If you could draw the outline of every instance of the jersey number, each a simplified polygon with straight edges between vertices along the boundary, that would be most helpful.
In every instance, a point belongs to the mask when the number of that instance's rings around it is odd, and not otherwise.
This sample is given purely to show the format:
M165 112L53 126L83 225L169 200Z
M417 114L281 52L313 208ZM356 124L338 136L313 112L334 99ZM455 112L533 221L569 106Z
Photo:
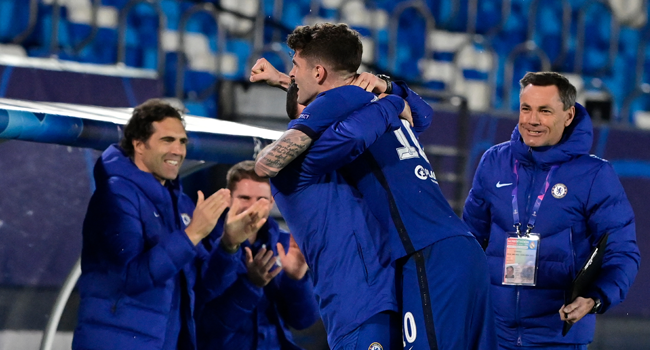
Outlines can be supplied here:
M413 314L410 312L406 312L404 316L403 332L407 343L412 343L416 340L417 336L417 332L416 325L415 323ZM404 346L406 346L405 343Z
M401 128L394 131L397 139L403 147L396 148L400 160L404 160L414 158L418 158L420 155L425 161L429 162L424 152L415 136L410 127L410 124L405 120L401 120L404 127L407 131L411 139L414 146L410 144L408 139Z

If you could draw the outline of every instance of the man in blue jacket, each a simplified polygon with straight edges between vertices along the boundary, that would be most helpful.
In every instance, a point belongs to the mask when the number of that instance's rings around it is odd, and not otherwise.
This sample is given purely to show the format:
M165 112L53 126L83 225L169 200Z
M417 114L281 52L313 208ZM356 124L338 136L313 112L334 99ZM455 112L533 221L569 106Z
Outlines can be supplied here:
M199 190L197 206L182 192L178 174L186 153L187 137L181 116L176 109L160 100L150 100L134 109L132 117L124 129L124 136L120 144L110 146L97 161L94 171L96 189L90 201L83 227L83 241L81 262L82 272L78 285L81 299L79 309L78 324L74 333L72 349L167 349L196 349L194 320L195 284L202 295L206 291L218 294L220 281L217 270L209 281L200 281L197 266L207 269L211 264L222 266L234 260L221 247L209 254L201 242L213 229L219 217L229 203L229 190L221 190L206 199ZM246 239L245 235L263 224L267 202L263 200L240 215L230 215L226 230L230 233L225 243L230 246Z
M324 324L328 334L328 341L332 349L386 349L401 348L399 318L395 294L395 273L388 254L382 252L387 249L385 243L375 238L380 237L378 222L353 189L348 185L340 174L334 171L324 174L310 173L302 168L304 158L298 158L271 180L273 196L313 273L315 294L319 297L319 305ZM288 37L289 46L294 47L291 42L312 41L312 49L323 52L320 63L312 72L319 78L306 90L315 91L337 90L335 94L365 92L357 86L347 86L354 83L361 60L362 46L357 33L349 29L346 25L319 24L314 26L299 27ZM373 103L369 106L375 113L391 120L390 127L397 128L401 124L397 116L405 111L405 101L397 96L390 96ZM280 158L293 159L305 148L298 146L293 139L294 134L280 140L287 145L275 154ZM297 97L309 99L315 97L302 93L302 86ZM288 78L280 84L286 89L290 83ZM261 62L257 62L250 79L254 81L255 71ZM349 58L344 62L338 62L339 57ZM296 62L301 57L295 56Z
M640 258L635 235L634 215L620 182L611 165L606 161L588 153L591 147L593 130L590 118L583 106L575 103L576 89L561 74L548 72L527 73L521 81L519 122L509 141L492 147L483 156L474 177L473 187L466 201L463 216L477 238L486 248L490 272L499 346L503 349L585 349L593 339L595 328L595 313L602 313L623 300L638 271ZM590 290L568 305L564 305L564 299L572 280L600 238L608 232L609 236L600 274ZM563 321L574 324L566 336L562 336ZM514 270L514 278L504 278L510 267Z
M303 148L314 140L311 146L300 159L300 171L321 176L335 170L342 174L347 184L360 193L360 197L379 221L381 233L370 238L387 245L385 251L398 270L404 329L404 346L449 349L495 348L492 311L489 307L487 265L484 254L469 230L455 214L443 196L431 167L416 137L431 124L432 108L403 83L392 83L368 74L360 75L357 79L366 90L337 87L323 92L312 72L318 64L317 48L308 39L301 45L292 44L290 36L290 46L296 50L291 78L295 78L298 89L296 102L309 103L297 119L290 123L288 132L276 143L263 151L257 161L261 168L270 170L270 174L286 166L295 167L286 157L275 156L287 147L287 140L292 134L299 135L294 144ZM404 98L412 110L413 127L406 122L402 123L394 115L379 113L372 108L374 95L370 91L392 93L384 99ZM258 74L271 85L288 80L266 62L258 61Z
M308 273L308 267L304 257L290 234L280 229L278 225L272 218L268 218L265 224L242 243L244 250L239 249L236 253L240 262L233 268L225 267L228 271L224 279L228 285L224 293L207 302L200 313L197 329L199 349L300 349L293 341L288 326L298 329L307 328L319 319L318 307L313 292L313 283ZM231 192L230 211L243 212L259 200L264 199L269 200L269 206L273 205L269 180L258 176L254 170L254 161L243 161L233 166L227 173L227 187ZM217 230L203 242L208 246L215 245L222 232L225 217L217 222Z

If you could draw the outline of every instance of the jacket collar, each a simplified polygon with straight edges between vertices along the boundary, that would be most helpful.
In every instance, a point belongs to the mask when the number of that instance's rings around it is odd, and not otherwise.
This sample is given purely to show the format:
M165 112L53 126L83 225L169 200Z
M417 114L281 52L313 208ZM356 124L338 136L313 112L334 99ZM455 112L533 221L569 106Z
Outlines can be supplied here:
M565 130L563 135L559 143L553 146L532 148L526 145L523 140L517 126L513 129L510 142L512 145L514 157L523 164L535 164L543 168L547 168L564 163L580 155L588 154L593 142L593 126L589 115L584 107L578 103L575 104L576 112L574 120Z

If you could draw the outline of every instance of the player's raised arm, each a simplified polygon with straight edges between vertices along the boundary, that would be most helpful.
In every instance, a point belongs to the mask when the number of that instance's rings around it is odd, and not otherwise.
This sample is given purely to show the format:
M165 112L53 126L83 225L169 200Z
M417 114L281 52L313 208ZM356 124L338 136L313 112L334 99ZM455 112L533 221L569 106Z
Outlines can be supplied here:
M270 63L265 59L265 58L261 58L256 61L255 65L251 69L250 78L249 78L251 82L265 82L271 86L280 88L286 91L291 83L290 77L286 74L279 71Z

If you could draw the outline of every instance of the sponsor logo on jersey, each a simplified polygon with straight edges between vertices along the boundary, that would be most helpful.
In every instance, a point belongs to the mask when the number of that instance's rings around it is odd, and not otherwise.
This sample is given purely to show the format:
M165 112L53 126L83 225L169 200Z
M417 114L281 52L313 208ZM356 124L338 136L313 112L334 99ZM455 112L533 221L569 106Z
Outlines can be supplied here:
M552 188L551 192L553 196L554 197L558 199L565 197L568 191L567 186L561 183L556 183Z
M434 171L427 169L421 165L417 165L415 169L414 170L415 176L422 180L424 180L431 179L432 181L437 183L437 180Z
M191 219L190 215L186 213L182 213L181 216L183 222L185 226L188 226L190 224L191 220Z
M500 181L498 181L496 185L496 188L499 188L512 185L514 183L500 183Z
M299 119L309 119L310 115L310 113L301 113L298 118Z

